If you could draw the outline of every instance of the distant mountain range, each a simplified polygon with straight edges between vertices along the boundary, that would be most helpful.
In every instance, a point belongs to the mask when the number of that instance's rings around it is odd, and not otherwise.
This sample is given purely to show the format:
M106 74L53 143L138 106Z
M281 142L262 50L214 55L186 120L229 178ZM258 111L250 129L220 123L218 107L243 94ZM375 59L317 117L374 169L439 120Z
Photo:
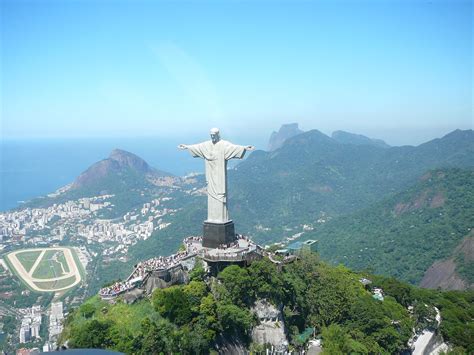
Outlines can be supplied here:
M431 287L460 288L472 287L473 253L469 252L470 242L463 239L469 234L468 228L474 228L474 196L472 192L474 178L471 171L474 167L474 132L470 130L456 130L443 137L417 146L389 147L368 141L355 134L356 142L350 144L346 138L341 142L315 130L291 137L275 152L255 152L231 174L230 187L231 214L240 230L254 236L262 243L272 242L300 231L301 224L312 224L318 232L309 235L320 240L322 257L337 262L342 262L356 268L372 267L377 272L396 276L413 283L421 283ZM420 193L419 179L433 169L445 169L446 179L430 181L444 187L446 206L437 210L423 209L424 213L414 212L392 220L392 215L383 208L388 203ZM429 217L429 224L425 220L429 213L442 213L442 218ZM449 223L451 229L448 233L437 224ZM454 206L463 206L463 213L457 213ZM430 191L433 195L437 190L434 185ZM430 273L424 274L433 263ZM331 221L326 225L317 222ZM370 244L369 251L364 250Z
M469 251L468 228L474 227L473 221L472 172L474 165L474 132L470 130L456 130L441 138L416 146L390 147L381 141L358 135L340 131L330 137L317 130L301 132L295 124L279 130L291 136L284 139L280 148L269 152L256 151L229 173L229 210L238 232L249 235L262 244L276 242L301 231L304 224L315 227L315 231L306 233L303 237L320 239L322 257L358 268L372 267L377 272L394 275L413 283L423 282L429 287L465 288L472 284L470 272L472 260ZM40 204L50 204L59 199L63 200L106 193L115 195L112 201L114 207L104 210L103 218L116 218L157 196L163 188L174 186L172 205L182 210L173 217L175 221L160 238L153 237L132 247L130 256L137 259L150 257L162 252L174 250L186 235L199 233L205 214L205 196L190 194L181 179L152 168L142 159L131 153L115 149L109 157L93 165L76 179L69 190L54 199L41 199ZM205 186L203 176L197 176L193 184L197 188ZM420 203L425 207L415 208L418 196L425 196ZM455 206L463 206L459 213ZM434 216L440 212L443 217Z
M364 136L365 135L356 134L340 130L332 132L331 137L338 142L343 144L362 145L370 145L385 148L391 147L381 139L375 139ZM275 131L271 134L268 145L268 151L273 151L278 149L282 147L286 140L293 137L298 135L304 133L304 131L298 128L298 123L293 123L289 124L285 124L281 126L278 132Z
M439 139L433 140L415 147L410 146L383 148L372 145L343 144L317 130L311 130L288 139L281 148L271 152L256 151L230 174L229 195L231 214L237 224L247 233L258 236L261 241L270 241L288 234L282 228L293 228L302 223L313 223L323 216L334 217L360 210L383 199L388 195L404 190L416 182L418 178L430 169L449 167L465 168L474 166L474 134L472 130L463 131L457 130ZM254 228L257 224L271 229L267 233L260 232Z
M351 133L339 130L332 133L332 138L340 143L344 144L363 145L371 145L383 148L389 148L390 146L380 139L375 139L369 138L363 135Z

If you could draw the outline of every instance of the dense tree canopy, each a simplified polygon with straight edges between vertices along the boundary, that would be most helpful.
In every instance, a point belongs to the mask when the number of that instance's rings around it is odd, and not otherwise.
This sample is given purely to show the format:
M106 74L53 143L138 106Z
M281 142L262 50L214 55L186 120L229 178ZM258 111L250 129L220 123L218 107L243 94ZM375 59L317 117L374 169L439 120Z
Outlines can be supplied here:
M251 345L249 335L252 328L258 322L251 309L257 299L266 298L275 305L282 308L292 347L298 348L303 345L300 335L307 329L313 329L322 337L325 353L397 353L405 349L413 328L420 329L436 325L433 306L439 307L443 319L440 330L444 337L461 350L472 351L474 331L474 294L467 292L445 292L419 289L391 278L355 273L342 266L333 267L320 261L316 254L302 254L299 260L280 268L265 258L245 268L234 265L224 269L214 278L203 280L201 271L194 273L195 277L189 284L154 290L151 300L145 299L131 306L120 302L110 305L94 297L73 312L68 319L63 337L74 347L96 347L114 349L127 353L152 354L179 352L184 354L209 353L216 345L218 339L238 339L243 344ZM364 276L373 279L373 286L383 287L386 298L382 301L373 298L370 289L366 290L358 280ZM407 306L413 306L412 315L408 311Z

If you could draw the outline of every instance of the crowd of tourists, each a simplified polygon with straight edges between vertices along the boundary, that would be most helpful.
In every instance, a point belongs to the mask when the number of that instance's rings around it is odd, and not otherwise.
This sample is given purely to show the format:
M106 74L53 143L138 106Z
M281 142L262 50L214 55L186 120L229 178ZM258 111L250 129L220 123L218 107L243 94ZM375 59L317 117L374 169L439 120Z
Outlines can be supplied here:
M191 236L184 239L183 242L185 246L185 248L189 255L196 254L198 251L198 246L201 246L202 244L202 237L200 236Z
M187 251L182 251L172 255L165 257L161 256L149 259L145 261L138 263L135 268L134 272L130 275L129 279L133 279L137 277L141 277L143 279L146 274L153 271L159 270L168 269L175 266L179 264L184 257L188 256Z
M122 293L132 289L136 286L130 282L126 281L124 282L116 282L112 285L107 287L102 288L99 292L99 295L104 298L110 297L114 297Z
M99 292L99 295L103 297L113 297L132 289L136 286L138 280L143 280L147 274L153 271L169 269L179 264L184 258L197 253L199 244L202 243L202 237L192 237L185 238L183 242L186 249L166 257L161 256L149 259L138 263L135 267L133 272L127 279L127 281L117 282L110 286L102 288Z
M239 242L240 240L244 240L248 242L248 243L252 243L250 239L246 236L238 235L237 233L237 239L231 243L221 244L218 247L218 249L225 249L223 250L230 249L238 249L240 248L240 244Z

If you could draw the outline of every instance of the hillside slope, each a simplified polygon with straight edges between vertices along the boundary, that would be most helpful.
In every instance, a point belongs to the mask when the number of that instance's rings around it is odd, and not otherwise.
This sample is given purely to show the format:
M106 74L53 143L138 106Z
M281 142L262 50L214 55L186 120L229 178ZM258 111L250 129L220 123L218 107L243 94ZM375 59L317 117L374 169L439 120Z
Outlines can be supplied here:
M460 242L450 257L446 259L435 261L425 273L420 283L421 286L427 288L437 288L455 290L462 290L470 288L474 288L474 228L471 228L471 233Z
M344 144L363 145L370 145L377 146L383 148L389 148L390 146L381 139L375 139L364 136L365 135L356 134L339 130L332 133L331 137L340 143Z
M107 158L93 164L82 173L69 185L46 197L39 197L28 202L21 207L48 207L54 204L85 197L89 197L101 195L114 195L110 201L114 205L101 211L101 218L115 218L122 215L141 204L149 201L161 191L163 187L170 186L180 179L168 173L153 168L145 161L133 153L118 149L114 149Z
M366 274L357 274L342 266L333 267L318 260L316 254L303 254L299 260L279 268L267 259L254 262L246 269L236 265L228 266L215 277L206 277L203 267L199 266L191 272L191 282L186 285L177 285L164 289L156 289L151 297L130 305L120 300L114 304L101 301L96 295L68 315L61 342L76 348L105 348L136 354L182 353L187 354L209 354L224 349L231 343L256 353L265 353L265 347L271 345L251 343L252 329L258 324L253 312L255 301L265 299L275 305L281 305L282 315L274 324L288 329L289 350L301 350L310 337L307 332L322 336L322 348L329 354L355 353L360 354L398 354L410 348L408 344L414 328L418 333L427 328L438 328L434 315L434 305L440 309L442 321L438 331L451 346L456 346L459 353L469 353L473 351L474 326L473 322L474 310L472 304L474 297L473 292L441 292L433 290L422 290L395 280ZM384 291L384 301L376 300L372 294L372 287L381 287ZM360 277L370 277L372 284L366 290L359 281Z
M120 149L114 149L111 153L108 158L102 160L94 164L76 178L71 187L71 190L85 189L92 192L93 191L99 192L101 190L114 192L114 187L121 184L126 185L131 182L126 178L131 174L145 185L147 180L152 177L160 177L171 176L171 174L157 170L149 166L146 161L134 154ZM136 182L132 182L134 185Z
M474 134L473 130L463 131L455 131L440 139L436 139L416 147L407 146L401 147L383 148L367 145L342 144L318 131L313 130L288 139L281 148L273 152L257 151L229 174L229 198L231 215L242 232L256 236L260 241L266 241L286 235L279 227L293 228L303 223L313 223L323 215L333 217L353 212L369 206L390 194L401 191L411 185L427 170L444 167L474 167ZM270 229L268 233L259 232L256 228L257 224Z
M455 257L462 254L464 238L472 238L471 230L474 229L474 170L443 169L429 172L423 175L417 183L407 190L354 214L334 219L305 236L319 240L322 257L335 263L342 263L356 269L369 268L380 274L390 275L415 284L419 283L425 273L432 264L452 257L451 268L452 275L465 280L465 288L473 284L467 278L465 270L473 258L470 254L465 257ZM430 287L447 286L445 279L443 283L429 283ZM451 288L464 288L454 281Z

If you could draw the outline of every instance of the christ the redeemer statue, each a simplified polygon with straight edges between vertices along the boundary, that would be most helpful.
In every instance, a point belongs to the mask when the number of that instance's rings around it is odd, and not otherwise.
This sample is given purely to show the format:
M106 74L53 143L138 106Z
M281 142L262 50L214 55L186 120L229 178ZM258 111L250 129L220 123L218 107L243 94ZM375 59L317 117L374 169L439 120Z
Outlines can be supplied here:
M214 224L224 224L230 222L227 205L227 161L235 158L242 159L247 151L255 150L253 146L246 146L236 145L224 140L220 139L219 131L216 127L210 130L211 140L199 144L189 145L180 144L177 148L189 150L193 157L199 157L205 159L205 172L207 185L208 205L208 217L206 222Z

